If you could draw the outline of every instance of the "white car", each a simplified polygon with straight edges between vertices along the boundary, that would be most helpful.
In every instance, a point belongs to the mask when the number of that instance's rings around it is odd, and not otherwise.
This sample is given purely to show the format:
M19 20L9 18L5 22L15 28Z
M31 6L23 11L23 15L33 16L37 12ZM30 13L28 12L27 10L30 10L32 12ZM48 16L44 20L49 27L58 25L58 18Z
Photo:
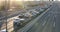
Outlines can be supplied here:
M18 22L26 20L23 18L16 18L15 17L14 22Z
M33 16L31 14L31 13L28 12L23 15L28 18Z
M23 23L25 19L23 18L19 19L21 18L15 18L13 22L14 22L14 25L20 25L18 24L22 25L22 21Z
M38 14L39 12L37 10L33 9L28 12L30 13L34 16Z
M4 29L0 31L1 32L6 32L6 29Z

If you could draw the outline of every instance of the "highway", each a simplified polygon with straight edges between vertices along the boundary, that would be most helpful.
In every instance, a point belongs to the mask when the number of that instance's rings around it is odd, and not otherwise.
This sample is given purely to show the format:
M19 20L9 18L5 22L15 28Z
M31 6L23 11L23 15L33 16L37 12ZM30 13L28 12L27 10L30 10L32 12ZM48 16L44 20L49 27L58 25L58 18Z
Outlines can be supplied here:
M22 32L60 32L60 2L54 2L51 8L41 17L40 18L41 15L38 16L37 19L35 19L33 23L34 23L33 26L30 26L30 28L26 28L30 30L26 31L28 30ZM3 19L6 19L12 17L18 14L21 14L19 13L18 13L14 15L10 14L13 15ZM29 24L31 25L31 23ZM20 30L19 32L21 32ZM11 23L11 22L10 21L10 23Z
M30 28L26 28L30 30L26 31L22 31L25 32L60 32L60 4L59 6L60 3L56 2L54 2L52 6L49 10L49 11L45 13L42 17L38 17L38 19L33 20L37 22L29 29ZM30 22L30 24L31 24L31 23Z
M32 28L27 31L28 32L52 32L53 27L54 15L49 12L51 11L49 11L45 14L40 18L39 18Z
M19 11L3 11L0 13L0 22L1 20L7 20L8 18L11 18L20 14L21 13L26 11L20 11L20 10ZM7 25L8 27L7 28L9 28L10 27L11 28L13 24L13 21L9 21ZM36 8L40 8L40 5L38 7L34 7L32 9L34 8L35 10ZM3 27L1 27L3 29L3 28L6 28L5 26L6 26L6 25L2 25ZM9 30L12 30L12 29L9 29ZM5 21L4 21L5 22ZM6 24L6 23L5 23ZM10 26L9 26L10 25Z

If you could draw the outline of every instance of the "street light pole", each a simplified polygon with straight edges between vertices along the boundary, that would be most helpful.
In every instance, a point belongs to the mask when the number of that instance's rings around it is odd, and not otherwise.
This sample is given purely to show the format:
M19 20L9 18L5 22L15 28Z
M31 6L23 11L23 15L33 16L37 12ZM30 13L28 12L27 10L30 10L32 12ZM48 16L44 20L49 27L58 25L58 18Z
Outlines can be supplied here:
M5 2L5 17L7 18L7 14L6 16L7 12L7 0ZM7 32L7 19L6 20L6 32Z
M7 25L7 18L8 12L10 1L11 0L5 0L5 11L6 23L6 32L8 32Z

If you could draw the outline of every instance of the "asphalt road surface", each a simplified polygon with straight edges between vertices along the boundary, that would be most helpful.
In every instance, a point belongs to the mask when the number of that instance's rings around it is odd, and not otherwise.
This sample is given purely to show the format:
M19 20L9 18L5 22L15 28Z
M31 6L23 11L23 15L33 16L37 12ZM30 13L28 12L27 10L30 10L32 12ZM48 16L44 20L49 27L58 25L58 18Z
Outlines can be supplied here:
M38 21L33 25L33 27L30 27L32 28L27 31L28 32L60 32L60 6L58 2L54 3L53 4L53 5L49 11L40 18L36 20Z

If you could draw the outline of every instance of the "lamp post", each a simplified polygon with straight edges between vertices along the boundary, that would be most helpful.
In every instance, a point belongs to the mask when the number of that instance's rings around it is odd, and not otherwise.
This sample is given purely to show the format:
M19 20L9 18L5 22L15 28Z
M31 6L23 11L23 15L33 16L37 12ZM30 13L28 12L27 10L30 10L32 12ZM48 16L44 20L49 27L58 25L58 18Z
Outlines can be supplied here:
M7 25L7 18L8 12L10 1L11 0L5 0L5 11L6 23L6 32L8 32Z

